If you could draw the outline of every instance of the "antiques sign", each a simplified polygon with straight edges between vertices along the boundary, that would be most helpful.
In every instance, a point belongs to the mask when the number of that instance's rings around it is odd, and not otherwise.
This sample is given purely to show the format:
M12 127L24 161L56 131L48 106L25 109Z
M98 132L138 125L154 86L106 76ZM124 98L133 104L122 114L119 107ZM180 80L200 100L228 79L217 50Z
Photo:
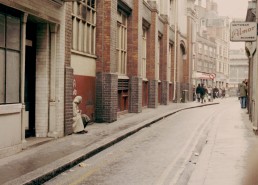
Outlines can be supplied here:
M257 23L255 22L232 22L230 28L230 40L234 42L241 42L252 41L256 41L257 37Z

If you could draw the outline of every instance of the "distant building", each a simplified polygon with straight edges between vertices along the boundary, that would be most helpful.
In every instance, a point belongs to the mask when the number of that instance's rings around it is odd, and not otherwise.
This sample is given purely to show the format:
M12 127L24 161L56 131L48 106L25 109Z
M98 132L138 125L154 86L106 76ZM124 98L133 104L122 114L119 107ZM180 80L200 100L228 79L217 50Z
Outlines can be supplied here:
M230 50L230 54L229 55L230 59L229 66L229 79L228 83L229 91L229 95L236 95L238 86L238 84L242 82L243 80L248 79L248 59L247 57L244 49L237 49L235 50Z
M229 17L218 16L217 5L214 1L206 0L206 7L202 7L202 1L200 0L196 6L197 14L199 20L198 23L198 28L197 30L199 37L197 35L197 44L196 48L197 52L195 64L196 68L192 69L197 72L194 72L193 78L196 82L200 82L209 85L220 87L226 87L228 79L229 71L229 29Z

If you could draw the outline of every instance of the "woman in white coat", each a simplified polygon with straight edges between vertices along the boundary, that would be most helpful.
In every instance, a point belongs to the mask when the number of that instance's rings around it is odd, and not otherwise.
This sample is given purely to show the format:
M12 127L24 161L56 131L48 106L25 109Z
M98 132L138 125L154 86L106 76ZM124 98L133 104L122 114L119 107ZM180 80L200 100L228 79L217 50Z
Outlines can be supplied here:
M81 115L81 110L79 109L79 105L82 101L82 97L81 96L77 96L74 98L73 105L73 132L76 133L86 133L88 132L84 130L84 127Z

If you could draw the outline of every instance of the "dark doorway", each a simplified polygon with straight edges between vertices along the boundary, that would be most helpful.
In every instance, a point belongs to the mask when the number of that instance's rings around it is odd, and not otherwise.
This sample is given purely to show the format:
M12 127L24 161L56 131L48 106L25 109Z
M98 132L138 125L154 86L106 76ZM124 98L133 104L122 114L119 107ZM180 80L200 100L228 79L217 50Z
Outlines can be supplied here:
M28 127L25 132L25 137L34 137L35 135L35 98L36 70L36 33L37 29L36 28L36 24L28 22L26 28L26 42L25 63L25 103L26 109L29 113L29 120Z

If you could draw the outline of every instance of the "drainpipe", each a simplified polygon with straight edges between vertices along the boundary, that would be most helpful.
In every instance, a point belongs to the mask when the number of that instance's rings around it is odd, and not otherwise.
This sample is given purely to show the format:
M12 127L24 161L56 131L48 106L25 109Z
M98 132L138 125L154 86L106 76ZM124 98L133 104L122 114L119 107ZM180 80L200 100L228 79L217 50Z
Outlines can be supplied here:
M26 148L25 130L26 125L28 125L28 115L25 109L26 109L25 100L25 63L26 42L26 27L28 14L26 13L25 12L22 18L22 40L21 57L21 72L21 101L22 105L21 116L21 135L22 147L23 149Z
M177 28L178 30L177 25L178 27L177 23L178 15L177 0L175 0L174 8L175 16L175 22L174 20L175 28L175 35L174 50L174 88L173 97L173 101L175 101L176 97L176 69L177 65L176 61L177 57Z

